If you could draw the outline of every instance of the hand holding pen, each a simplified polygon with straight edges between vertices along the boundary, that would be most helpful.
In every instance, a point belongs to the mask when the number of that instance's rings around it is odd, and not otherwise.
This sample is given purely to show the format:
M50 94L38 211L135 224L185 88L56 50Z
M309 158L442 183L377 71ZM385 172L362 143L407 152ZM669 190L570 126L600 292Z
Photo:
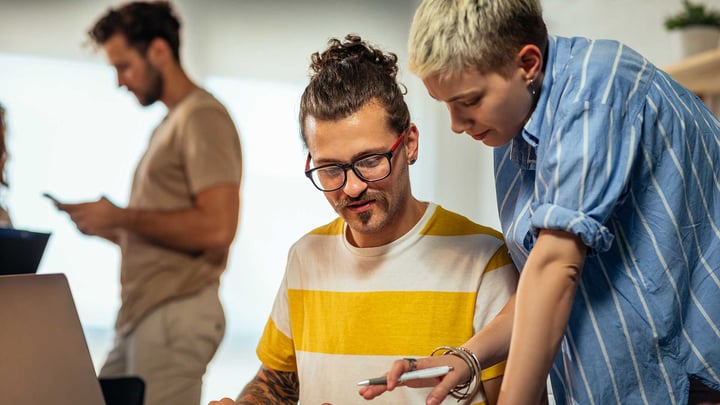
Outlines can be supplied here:
M455 356L434 356L417 359L407 358L395 360L385 377L386 383L380 382L376 385L368 383L359 387L358 394L366 400L370 400L396 388L401 385L409 389L427 387L433 387L432 395L443 398L456 386L468 380L469 373L462 359ZM440 374L433 377L418 377L411 379L401 379L402 375L423 370L436 369L443 370ZM386 382L392 378L392 382Z
M438 377L443 376L453 370L453 366L441 366L402 373L398 379L398 383L403 383L410 380ZM359 386L374 385L387 385L387 378L384 376L382 377L373 378L360 381L356 384Z

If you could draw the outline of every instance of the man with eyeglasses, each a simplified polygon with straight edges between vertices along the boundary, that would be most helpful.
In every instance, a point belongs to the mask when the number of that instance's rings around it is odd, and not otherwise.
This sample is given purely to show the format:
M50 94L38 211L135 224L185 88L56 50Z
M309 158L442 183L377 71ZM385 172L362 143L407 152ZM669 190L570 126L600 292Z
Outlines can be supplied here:
M403 87L396 82L397 56L380 51L351 34L342 42L333 38L325 52L312 55L313 76L302 97L300 119L302 137L309 152L304 172L339 214L339 218L306 234L289 251L286 273L256 353L263 364L236 401L226 398L210 404L255 404L259 403L348 404L366 402L358 393L358 382L384 373L389 359L404 358L412 367L415 357L427 355L440 345L461 345L486 324L506 322L512 311L504 307L514 292L518 276L499 233L433 204L417 200L411 193L409 167L418 156L418 133L403 98ZM429 390L398 389L377 399L376 403L405 404L422 403ZM504 362L497 365L487 364L482 374L484 391L491 400L498 394ZM484 400L482 392L473 397L474 403Z

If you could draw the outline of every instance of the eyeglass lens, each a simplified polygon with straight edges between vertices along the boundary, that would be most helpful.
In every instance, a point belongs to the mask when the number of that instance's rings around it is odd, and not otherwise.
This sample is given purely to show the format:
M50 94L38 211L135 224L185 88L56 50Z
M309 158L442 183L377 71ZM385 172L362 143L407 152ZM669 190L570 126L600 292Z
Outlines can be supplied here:
M312 172L312 179L316 186L321 189L326 191L339 189L345 184L347 176L347 169L352 169L355 174L362 180L371 182L380 180L388 176L391 169L389 156L382 154L374 154L362 158L354 162L347 166L339 165L335 165L318 168Z

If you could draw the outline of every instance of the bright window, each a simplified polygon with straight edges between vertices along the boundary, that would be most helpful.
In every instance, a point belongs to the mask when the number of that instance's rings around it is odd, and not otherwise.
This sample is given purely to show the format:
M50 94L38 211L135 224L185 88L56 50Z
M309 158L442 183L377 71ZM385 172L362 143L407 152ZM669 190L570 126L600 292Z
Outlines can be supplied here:
M0 102L6 106L9 134L8 146L11 154L8 173L11 184L6 199L15 227L53 232L40 268L39 273L64 272L68 277L96 367L102 363L111 344L112 328L119 302L119 250L102 239L81 235L64 213L58 211L40 195L47 191L67 202L93 200L105 195L118 205L126 205L134 167L145 147L152 129L163 117L166 109L160 104L147 108L139 107L133 95L114 87L115 77L112 69L106 65L0 54ZM268 315L283 272L288 249L295 240L308 231L331 220L334 213L322 194L313 187L303 174L305 156L297 125L299 98L304 85L262 82L238 78L212 77L204 83L230 110L241 134L244 163L240 227L231 254L221 291L228 321L228 333L206 376L203 402L223 396L235 396L260 366L253 352Z

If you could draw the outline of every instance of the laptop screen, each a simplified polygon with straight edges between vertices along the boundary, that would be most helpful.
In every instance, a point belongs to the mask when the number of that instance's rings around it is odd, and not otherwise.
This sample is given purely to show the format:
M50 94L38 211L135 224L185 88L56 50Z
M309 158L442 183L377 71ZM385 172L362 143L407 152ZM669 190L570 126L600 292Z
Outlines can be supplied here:
M104 399L66 277L62 274L0 275L0 357L0 404L47 405L105 405Z
M41 260L50 235L50 233L36 232L26 230L7 228L0 228L0 275L19 274L27 274L36 272Z

